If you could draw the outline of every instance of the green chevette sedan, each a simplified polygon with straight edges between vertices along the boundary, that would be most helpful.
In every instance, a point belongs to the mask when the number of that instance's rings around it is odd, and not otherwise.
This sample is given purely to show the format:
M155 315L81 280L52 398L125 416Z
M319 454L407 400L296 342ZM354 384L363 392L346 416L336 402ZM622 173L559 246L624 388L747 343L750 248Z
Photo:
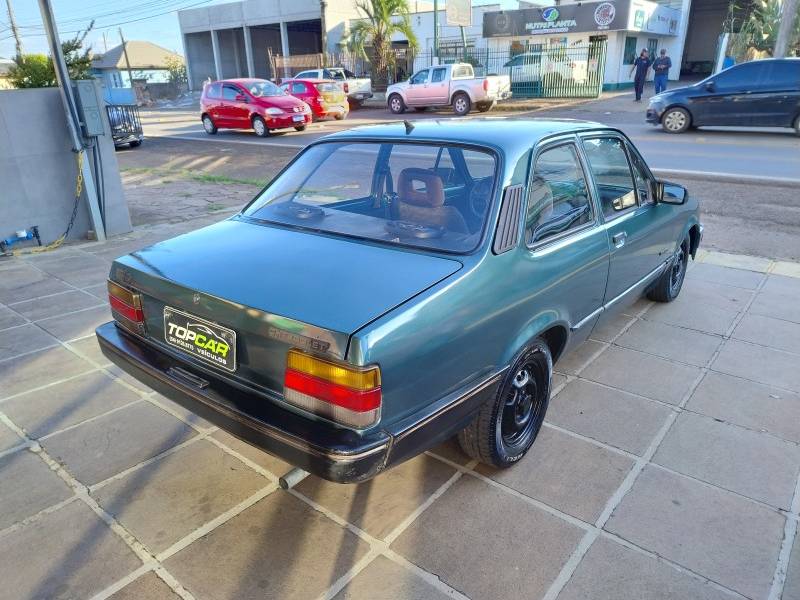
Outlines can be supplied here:
M703 235L697 202L681 186L657 180L631 142L617 129L582 121L494 118L391 123L342 131L308 145L239 213L219 223L123 256L113 263L107 288L114 320L96 329L104 355L136 378L223 429L297 467L336 482L365 481L455 435L468 456L495 467L510 467L528 452L541 427L548 404L554 363L588 337L598 322L644 295L668 303L680 293L689 257L694 257Z

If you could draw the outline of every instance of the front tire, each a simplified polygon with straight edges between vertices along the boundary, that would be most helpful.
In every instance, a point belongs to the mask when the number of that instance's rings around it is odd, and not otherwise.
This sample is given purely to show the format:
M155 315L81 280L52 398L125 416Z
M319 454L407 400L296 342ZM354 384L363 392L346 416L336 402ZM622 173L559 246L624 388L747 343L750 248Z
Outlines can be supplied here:
M257 136L262 137L268 137L270 134L269 130L263 118L257 115L253 117L252 121L252 125L255 132Z
M664 273L658 278L653 286L647 293L647 297L651 300L658 302L667 303L673 301L680 293L685 276L688 263L690 244L690 238L687 236L683 241L676 252L673 261Z
M686 109L679 107L675 107L667 110L662 117L662 126L665 131L669 133L676 134L682 133L688 130L691 126L692 119L690 114Z
M392 94L388 100L388 106L390 110L393 114L401 114L406 111L406 106L402 98L399 94Z
M453 99L452 104L454 113L458 116L465 116L470 112L471 108L471 102L469 96L462 92L456 94Z
M202 119L203 126L206 133L210 135L216 134L218 130L212 119L208 115L204 115Z
M307 127L305 124L303 125L295 126L294 129L299 132L305 131Z
M552 358L548 345L542 340L537 338L522 352L506 375L495 396L484 404L472 422L458 434L458 440L464 452L471 457L485 464L499 468L507 468L519 461L528 451L538 435L549 403L552 369Z

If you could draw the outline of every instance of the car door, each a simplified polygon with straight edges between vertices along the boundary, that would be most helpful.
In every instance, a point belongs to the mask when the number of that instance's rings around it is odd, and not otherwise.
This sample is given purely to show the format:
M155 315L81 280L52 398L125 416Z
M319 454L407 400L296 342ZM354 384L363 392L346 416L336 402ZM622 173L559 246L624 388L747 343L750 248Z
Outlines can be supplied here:
M447 104L449 100L449 82L447 78L447 67L436 67L431 70L430 82L428 85L426 97L431 105L440 105Z
M647 200L640 204L637 190L626 147L626 140L618 134L610 133L597 135L582 136L582 143L595 193L598 198L611 253L608 280L605 296L605 304L621 301L628 291L632 292L666 260L663 234L656 230L665 225L665 221L657 205L650 201L652 190ZM638 298L638 293L630 296Z
M427 88L430 69L425 69L418 72L409 80L409 84L406 90L406 103L411 106L416 105L420 105L424 106L426 101Z
M790 127L798 111L798 100L800 100L800 60L762 60L752 63L758 67L752 78L754 87L753 91L751 125L767 127Z
M587 337L602 308L609 268L609 251L608 238L599 218L598 209L577 140L573 135L548 142L536 151L531 172L525 216L526 274L519 274L535 282L542 296L538 300L538 305L552 307L567 315L575 344Z
M222 101L220 109L227 127L236 128L250 128L249 115L249 107L246 100L247 96L243 90L234 84L224 83L222 90Z
M702 82L696 86L696 91L690 94L688 98L694 125L723 126L749 126L753 124L754 117L760 110L757 101L753 81L758 75L759 66L752 62L733 66Z
M224 126L220 113L220 108L222 100L222 85L219 81L218 82L210 83L206 89L206 104L205 109L210 115L212 119L218 127Z

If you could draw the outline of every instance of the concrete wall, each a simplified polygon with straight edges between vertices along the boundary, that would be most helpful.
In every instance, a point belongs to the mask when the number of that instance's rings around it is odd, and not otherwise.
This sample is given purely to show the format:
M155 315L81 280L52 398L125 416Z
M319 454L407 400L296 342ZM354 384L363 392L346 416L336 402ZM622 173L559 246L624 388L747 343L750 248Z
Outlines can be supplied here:
M202 82L209 77L213 80L217 80L214 62L211 35L209 31L196 33L188 33L184 35L184 55L187 61L191 89L202 89Z
M274 54L281 54L281 40L279 27L271 25L261 27L252 27L250 31L251 35L253 59L254 65L254 76L260 78L268 79L273 77L268 59L268 48L272 48Z
M16 231L38 224L43 243L51 242L63 234L72 212L77 171L76 155L72 151L63 105L57 88L0 90L0 237L6 237ZM112 235L131 231L131 223L123 191L109 125L104 110L105 135L98 138L103 164L106 197L107 233ZM69 237L73 239L85 238L90 226L85 194L80 201L76 220ZM91 154L87 152L85 160L90 160Z

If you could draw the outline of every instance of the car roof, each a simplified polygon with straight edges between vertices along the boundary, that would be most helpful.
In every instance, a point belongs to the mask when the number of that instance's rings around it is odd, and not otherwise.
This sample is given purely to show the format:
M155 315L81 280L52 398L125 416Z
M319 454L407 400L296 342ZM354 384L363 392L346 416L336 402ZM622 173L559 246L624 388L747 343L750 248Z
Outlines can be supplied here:
M294 81L298 82L302 82L315 84L320 83L338 83L334 80L325 78L289 78L291 79L284 80L281 85Z
M229 79L218 80L211 83L234 83L244 85L255 83L259 83L266 82L275 83L268 80L260 78L233 78Z
M529 149L540 140L554 135L599 130L614 130L600 123L573 119L562 119L493 117L473 118L475 119L452 118L408 121L414 128L407 134L405 121L400 121L352 128L326 136L324 140L345 141L349 139L400 139L404 141L443 141L474 145L495 147L510 155L518 154Z

